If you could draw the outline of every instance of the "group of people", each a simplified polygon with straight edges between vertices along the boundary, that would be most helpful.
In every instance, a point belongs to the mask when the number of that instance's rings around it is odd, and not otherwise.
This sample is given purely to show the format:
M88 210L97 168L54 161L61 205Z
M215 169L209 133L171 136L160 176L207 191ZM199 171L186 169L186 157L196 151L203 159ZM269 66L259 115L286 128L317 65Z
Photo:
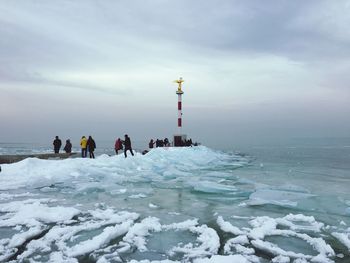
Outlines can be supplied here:
M60 140L58 136L56 136L54 142L53 140L54 150L55 153L59 153L60 149L62 145L62 141ZM66 143L64 149L65 152L67 153L71 153L72 149L72 145L69 138L68 140L67 138Z
M96 144L92 136L89 136L88 139L84 136L83 135L80 141L81 151L81 155L82 159L87 157L87 152L89 152L89 157L91 158L95 158L94 152L96 148ZM57 155L58 154L62 145L62 143L61 139L57 136L56 135L54 142L53 140L54 151ZM72 144L69 139L67 139L63 150L67 153L70 154L72 151Z
M87 158L87 152L89 152L89 158L95 158L94 152L96 148L96 144L91 135L87 138L83 135L80 141L81 151L81 158ZM126 133L123 140L119 137L115 143L115 152L118 156L119 151L123 151L126 159L127 156L127 151L131 151L130 152L133 157L134 155L132 148L131 141L130 137ZM158 139L157 138L155 142L152 138L149 143L149 148L151 149L155 147L170 147L171 145L168 138L163 139L165 140ZM54 148L54 153L59 153L60 149L62 145L62 142L58 136L56 136L53 142ZM72 145L69 138L67 139L63 150L67 153L72 153ZM183 146L188 146L197 145L197 143L193 144L191 139L183 141Z
M134 156L133 150L132 149L130 137L126 134L125 134L124 138L126 139L122 140L119 138L116 140L115 145L115 149L116 155L118 155L118 151L123 150L124 150L124 155L126 159L127 157L127 151L130 151L131 155Z
M81 141L80 139L81 153L82 158L86 158L87 156L87 152L89 152L89 157L94 159L95 157L94 152L96 148L96 144L92 136L89 136L87 140L85 136L82 136Z
M169 138L165 138L164 140L157 139L155 142L152 138L149 143L149 147L150 149L154 148L154 144L156 148L161 147L170 147L171 145L168 139Z
M150 149L154 148L154 145L156 148L161 147L170 147L171 145L171 144L168 139L168 138L163 139L165 140L161 140L157 139L155 142L152 138L149 143L149 147ZM182 141L182 145L180 146L197 146L198 144L199 143L194 143L193 144L192 139L190 139Z

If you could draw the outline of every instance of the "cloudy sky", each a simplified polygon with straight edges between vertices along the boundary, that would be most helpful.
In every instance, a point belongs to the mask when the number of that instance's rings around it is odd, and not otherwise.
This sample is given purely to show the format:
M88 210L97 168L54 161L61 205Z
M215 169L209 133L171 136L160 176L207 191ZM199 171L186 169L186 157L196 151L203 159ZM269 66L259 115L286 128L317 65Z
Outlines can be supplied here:
M98 140L113 140L117 136L127 133L135 140L146 142L150 138L169 137L177 132L177 106L176 85L173 81L181 76L185 79L184 88L184 132L194 139L210 146L281 140L302 137L342 137L350 135L350 1L346 0L220 0L212 1L190 0L135 0L131 1L113 0L62 0L56 1L34 0L0 0L0 142L42 142L51 141L55 135L76 141L83 135L93 135Z

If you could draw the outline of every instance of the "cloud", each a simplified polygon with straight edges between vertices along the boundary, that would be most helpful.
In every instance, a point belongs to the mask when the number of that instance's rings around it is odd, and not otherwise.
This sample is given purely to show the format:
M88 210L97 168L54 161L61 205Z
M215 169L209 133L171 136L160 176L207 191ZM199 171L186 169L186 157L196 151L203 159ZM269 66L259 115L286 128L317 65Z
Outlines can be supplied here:
M46 94L36 97L37 112L58 113L48 107L59 96L72 98L61 102L60 106L72 112L68 117L72 124L86 105L79 101L79 107L74 108L75 99L83 98L87 101L95 101L94 116L106 124L112 117L110 112L118 112L140 122L164 128L160 119L166 119L176 101L174 79L182 76L186 80L184 101L198 118L205 116L224 125L225 115L241 120L252 119L251 129L258 127L259 112L281 112L280 117L276 121L280 126L312 122L315 115L299 114L304 110L326 113L333 103L336 109L326 118L344 120L339 111L350 112L346 100L350 95L348 71L349 72L350 36L346 29L349 23L349 1L312 0L308 1L260 0L177 1L167 0L104 1L78 0L46 1L42 0L10 1L4 0L0 4L0 91L7 100L8 109L12 109L12 116L20 122L24 111L23 104L17 103L16 96L25 90L30 94ZM297 112L303 121L288 120L288 112ZM153 124L143 121L152 113ZM234 128L234 120L228 125ZM273 124L273 117L268 123ZM337 127L341 129L340 120Z

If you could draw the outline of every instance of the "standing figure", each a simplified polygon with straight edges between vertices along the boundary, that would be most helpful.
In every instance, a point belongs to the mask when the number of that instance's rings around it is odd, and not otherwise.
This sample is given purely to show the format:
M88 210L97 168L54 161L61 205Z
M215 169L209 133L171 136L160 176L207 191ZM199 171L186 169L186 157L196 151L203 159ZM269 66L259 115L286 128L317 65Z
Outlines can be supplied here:
M90 135L87 141L87 144L89 153L89 157L91 158L95 158L94 153L94 149L95 151L96 146L95 142L91 136Z
M149 147L150 149L154 148L154 145L156 142L155 143L153 139L151 139L149 143Z
M82 136L80 143L81 147L81 150L82 158L86 158L87 156L87 140L85 136Z
M71 153L72 147L72 145L69 138L68 140L67 138L66 142L66 146L65 144L64 151L67 153Z
M58 136L56 136L54 141L53 142L54 147L54 151L56 154L60 152L59 151L61 147L62 143Z
M126 133L124 143L124 154L126 159L127 157L126 151L127 153L128 149L131 153L133 157L134 155L134 154L132 150L131 142L130 138Z
M170 144L168 138L165 138L164 141L164 146L166 147L170 147Z
M115 143L115 149L116 155L118 155L118 151L123 149L123 147L122 140L119 138L118 138Z

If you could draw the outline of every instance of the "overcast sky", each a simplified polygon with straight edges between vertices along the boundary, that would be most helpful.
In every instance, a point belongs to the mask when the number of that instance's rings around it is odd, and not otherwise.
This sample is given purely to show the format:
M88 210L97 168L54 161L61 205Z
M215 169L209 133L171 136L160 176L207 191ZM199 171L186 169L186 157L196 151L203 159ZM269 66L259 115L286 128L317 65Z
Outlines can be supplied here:
M147 141L151 138L170 137L177 132L177 100L175 78L184 77L183 116L183 132L209 146L230 145L304 137L342 137L350 135L350 1L346 0L263 0L220 0L212 1L190 0L135 0L131 1L113 0L96 1L90 0L0 0L0 142L50 142L55 135L73 140L74 145L82 135L92 135L98 140L113 140L118 136L128 133L134 140Z

